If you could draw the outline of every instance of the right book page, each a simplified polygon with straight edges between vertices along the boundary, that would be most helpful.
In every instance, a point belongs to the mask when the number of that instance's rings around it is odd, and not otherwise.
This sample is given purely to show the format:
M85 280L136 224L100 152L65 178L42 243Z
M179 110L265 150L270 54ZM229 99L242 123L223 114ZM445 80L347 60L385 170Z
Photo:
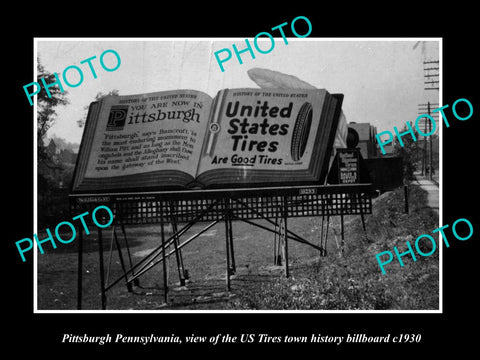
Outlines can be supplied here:
M315 183L322 183L326 173L338 119L340 102L325 90L275 89L242 88L221 90L214 101L210 121L207 128L198 170L197 181L207 187L238 186L264 186Z

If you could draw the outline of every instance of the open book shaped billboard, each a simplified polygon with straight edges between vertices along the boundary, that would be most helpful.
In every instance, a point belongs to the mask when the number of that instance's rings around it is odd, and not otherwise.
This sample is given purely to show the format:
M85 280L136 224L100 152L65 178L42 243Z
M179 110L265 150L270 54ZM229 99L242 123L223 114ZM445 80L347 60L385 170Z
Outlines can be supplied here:
M222 90L213 98L203 92L192 90L177 90L125 96L108 96L90 105L72 184L72 193L87 193L147 191L186 189L260 187L323 184L327 173L344 95L332 95L325 90L240 88Z

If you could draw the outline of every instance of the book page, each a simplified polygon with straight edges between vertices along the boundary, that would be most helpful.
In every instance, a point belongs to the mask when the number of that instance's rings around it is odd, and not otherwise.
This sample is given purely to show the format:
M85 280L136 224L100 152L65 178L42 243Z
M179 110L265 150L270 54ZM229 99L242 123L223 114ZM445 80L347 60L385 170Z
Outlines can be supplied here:
M128 96L110 96L103 99L85 175L88 178L104 178L129 175L162 170L179 170L194 176L198 163L212 100L207 94L192 90L179 90Z
M235 169L242 170L246 179L251 171L268 171L272 170L285 171L301 171L309 168L322 112L326 92L322 90L280 89L230 89L219 92L218 97L222 99L212 110L213 115L208 127L199 170L198 174L215 169Z

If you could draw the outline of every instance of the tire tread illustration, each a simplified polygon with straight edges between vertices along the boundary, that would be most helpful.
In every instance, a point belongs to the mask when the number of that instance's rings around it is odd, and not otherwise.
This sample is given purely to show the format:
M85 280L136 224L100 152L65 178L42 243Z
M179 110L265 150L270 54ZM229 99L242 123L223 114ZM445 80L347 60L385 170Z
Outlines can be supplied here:
M306 101L301 107L298 113L295 123L292 135L291 152L291 156L294 161L299 161L302 157L305 151L309 135L312 119L312 105Z

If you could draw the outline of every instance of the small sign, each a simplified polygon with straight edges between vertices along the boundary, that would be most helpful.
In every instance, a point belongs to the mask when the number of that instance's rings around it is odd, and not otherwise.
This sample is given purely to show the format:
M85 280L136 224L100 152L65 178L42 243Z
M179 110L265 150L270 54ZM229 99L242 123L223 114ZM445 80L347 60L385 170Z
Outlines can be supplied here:
M111 201L109 196L89 196L87 197L81 197L77 198L77 202L80 203L103 203Z
M299 195L313 195L317 194L317 189L315 188L302 188L300 189L299 190Z
M338 158L338 178L340 184L350 184L359 183L359 151L355 149L339 149L337 154Z

